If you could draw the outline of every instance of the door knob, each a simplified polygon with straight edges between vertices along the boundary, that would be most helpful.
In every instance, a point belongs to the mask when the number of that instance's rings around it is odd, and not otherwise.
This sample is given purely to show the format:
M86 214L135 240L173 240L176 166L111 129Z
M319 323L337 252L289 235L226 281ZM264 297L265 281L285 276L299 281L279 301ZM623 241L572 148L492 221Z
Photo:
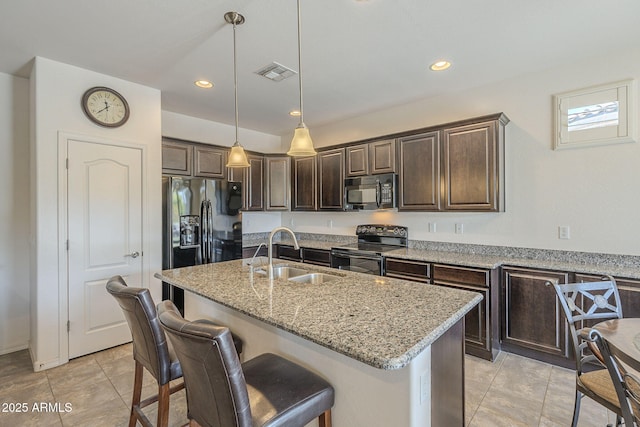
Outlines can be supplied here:
M130 254L126 254L125 257L137 258L140 254L138 251L135 251Z

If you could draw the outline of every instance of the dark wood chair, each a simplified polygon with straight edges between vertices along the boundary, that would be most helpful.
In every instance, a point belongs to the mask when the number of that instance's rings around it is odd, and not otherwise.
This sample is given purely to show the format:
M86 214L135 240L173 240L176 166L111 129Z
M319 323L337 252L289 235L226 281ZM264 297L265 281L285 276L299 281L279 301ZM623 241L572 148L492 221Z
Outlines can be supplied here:
M144 288L128 287L124 280L121 276L114 276L108 282L106 286L107 291L115 298L123 311L131 331L133 343L133 356L135 361L134 384L132 402L129 423L129 427L135 427L137 420L145 427L154 426L141 409L158 402L157 427L164 427L168 426L170 395L185 388L183 382L170 387L170 381L182 378L182 368L159 322L155 305L148 289ZM156 379L159 393L141 401L141 396L144 368ZM242 352L242 341L234 336L234 347L237 352Z
M590 338L596 343L598 348L601 353L613 384L620 404L622 416L625 427L634 427L640 425L640 373L640 362L610 341L599 332L601 325L598 325L598 329L592 329L590 333ZM631 343L637 334L635 330L633 336L622 334L622 338ZM614 330L609 332L615 334L619 333ZM611 322L605 322L606 325Z
M581 400L584 395L588 397L617 414L616 427L621 424L621 410L614 386L603 363L603 359L597 347L589 337L591 326L600 321L608 319L622 318L622 308L616 283L612 277L606 276L604 281L569 284L553 284L568 323L576 359L576 387L572 427L576 427L578 422ZM589 363L589 369L585 370Z
M185 321L171 301L164 301L158 305L159 319L173 345L182 366L187 391L188 413L191 426L228 427L302 427L317 418L321 427L331 427L331 409L334 403L334 389L328 382L310 371L282 357L269 353L261 355L241 364L233 346L231 335L227 328L205 323Z

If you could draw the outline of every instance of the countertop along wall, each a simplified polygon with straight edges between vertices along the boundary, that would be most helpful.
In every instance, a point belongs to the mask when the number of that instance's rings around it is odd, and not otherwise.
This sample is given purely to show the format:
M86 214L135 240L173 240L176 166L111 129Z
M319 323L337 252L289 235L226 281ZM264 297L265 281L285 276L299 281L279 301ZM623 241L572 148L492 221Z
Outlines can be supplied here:
M633 143L553 151L552 94L631 78L640 79L640 48L593 57L590 61L560 65L543 72L528 74L486 86L370 113L324 126L309 125L316 148L327 146L504 111L511 121L506 127L506 213L402 213L391 211L364 213L329 212L325 213L287 212L282 214L282 224L298 232L329 234L354 235L356 224L387 223L408 226L410 239L460 243L633 255L640 255L640 224L637 219L640 208L640 192L637 188L640 178L640 142ZM436 85L458 66L455 62L450 70L440 75L425 70L425 84ZM570 226L571 239L562 241L558 238L558 226ZM464 234L453 233L456 222L464 225ZM428 223L436 223L436 232L429 232ZM640 121L640 112L636 109L635 120ZM283 141L290 139L291 135L283 135Z

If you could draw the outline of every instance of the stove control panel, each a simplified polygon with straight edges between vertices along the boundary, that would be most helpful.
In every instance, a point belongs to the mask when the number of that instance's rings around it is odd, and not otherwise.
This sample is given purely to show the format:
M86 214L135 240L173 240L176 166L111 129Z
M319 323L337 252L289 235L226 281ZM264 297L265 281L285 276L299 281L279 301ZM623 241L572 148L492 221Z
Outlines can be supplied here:
M401 237L405 238L408 237L408 228L403 226L372 224L367 225L358 225L356 228L356 234L359 236L372 236L395 237Z

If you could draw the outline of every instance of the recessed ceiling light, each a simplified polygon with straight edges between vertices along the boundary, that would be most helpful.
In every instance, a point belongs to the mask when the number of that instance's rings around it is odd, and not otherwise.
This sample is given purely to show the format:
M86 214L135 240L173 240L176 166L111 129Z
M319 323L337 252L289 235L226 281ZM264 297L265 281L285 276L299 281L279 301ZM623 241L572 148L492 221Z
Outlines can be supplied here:
M198 87L203 88L211 88L213 87L213 83L209 81L205 80L198 80L193 83Z
M298 110L293 110L289 112L290 117L291 116L298 117L301 115L301 112Z
M445 60L439 60L431 65L430 68L433 71L440 71L448 69L451 65L451 63Z

